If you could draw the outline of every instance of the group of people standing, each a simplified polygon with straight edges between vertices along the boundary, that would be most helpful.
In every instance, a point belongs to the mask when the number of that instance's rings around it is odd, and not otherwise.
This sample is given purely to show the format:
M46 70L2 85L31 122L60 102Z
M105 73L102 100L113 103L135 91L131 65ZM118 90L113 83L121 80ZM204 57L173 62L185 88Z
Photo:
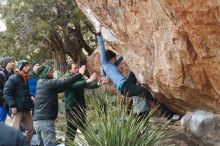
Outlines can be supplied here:
M87 67L84 64L80 69L78 64L74 62L69 64L68 65L68 73L66 74L64 79L53 79L53 67L46 65L40 65L39 61L32 65L32 70L30 74L29 72L31 68L30 63L24 60L17 61L17 68L14 74L15 60L10 57L5 57L2 62L2 69L0 73L1 96L0 99L0 114L1 126L7 128L7 126L3 125L8 114L12 119L12 127L19 129L22 127L25 129L25 140L18 132L14 136L14 138L10 137L5 138L14 141L14 145L20 145L29 144L34 132L37 134L38 138L39 146L51 146L56 145L55 138L55 128L54 124L58 114L58 93L65 92L65 99L66 115L74 120L72 114L72 112L78 113L79 109L85 109L84 88L98 88L102 84L106 83L108 79L103 77L99 82L94 82L97 78L96 73L93 73L90 78L86 79L85 80L83 76ZM67 121L68 128L67 131L67 135L68 139L74 140L74 136L71 132L78 129L74 125L70 123L71 119ZM8 143L10 140L5 140L5 145L13 145ZM2 137L0 144L4 145L4 141ZM15 133L17 131L9 130L7 131L12 131Z
M0 109L0 117L1 127L4 127L6 129L11 129L4 125L7 115L9 115L12 119L12 127L16 128L4 132L10 131L15 134L10 134L13 136L4 139L2 138L0 143L3 145L23 145L26 143L23 135L18 132L14 129L19 129L24 126L25 130L25 136L27 141L30 141L34 132L31 112L30 112L33 107L34 101L34 97L31 98L31 96L34 89L35 91L37 78L36 77L36 71L40 63L37 62L33 64L33 70L31 74L29 74L30 66L28 62L24 60L17 61L17 68L15 71L15 60L11 57L5 57L2 61L2 68L0 76L0 102L1 100ZM32 81L35 80L35 83Z
M79 65L75 62L68 64L67 69L68 71L65 75L65 79L53 79L53 67L46 65L42 65L38 62L33 64L31 73L29 74L31 67L28 61L23 60L17 61L17 69L14 74L15 59L9 57L3 58L2 65L3 69L0 73L0 121L4 123L8 114L12 119L12 127L18 129L22 126L25 130L25 139L21 140L23 136L15 136L14 141L16 141L16 145L20 144L19 140L29 144L34 132L37 134L38 138L39 146L55 146L55 123L58 113L58 93L64 92L64 97L67 120L67 125L66 140L74 141L75 134L77 128L70 120L79 120L74 117L82 117L81 122L85 116L85 106L84 89L88 88L91 89L97 88L102 84L107 83L109 79L111 80L116 87L118 92L127 97L137 96L146 99L146 101L154 101L156 100L147 89L142 86L137 85L135 79L135 84L131 82L122 75L117 67L122 60L122 57L116 60L116 54L110 50L105 50L105 48L101 33L101 25L96 27L98 44L100 49L101 56L102 72L103 77L97 82L95 82L97 78L96 73L93 73L87 80L83 76L87 67L84 65L79 68ZM4 142L2 139L0 145ZM78 115L80 116L73 116Z

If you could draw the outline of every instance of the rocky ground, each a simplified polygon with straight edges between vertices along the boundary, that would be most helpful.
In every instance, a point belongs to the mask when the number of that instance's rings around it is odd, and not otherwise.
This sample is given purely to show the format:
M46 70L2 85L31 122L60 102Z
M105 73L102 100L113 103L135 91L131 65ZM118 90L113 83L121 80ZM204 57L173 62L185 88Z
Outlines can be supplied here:
M186 133L182 127L181 129L180 122L175 122L177 123L173 123L169 125L169 128L175 131L176 134L164 140L162 144L158 145L161 146L204 146L201 141L197 139L193 136Z

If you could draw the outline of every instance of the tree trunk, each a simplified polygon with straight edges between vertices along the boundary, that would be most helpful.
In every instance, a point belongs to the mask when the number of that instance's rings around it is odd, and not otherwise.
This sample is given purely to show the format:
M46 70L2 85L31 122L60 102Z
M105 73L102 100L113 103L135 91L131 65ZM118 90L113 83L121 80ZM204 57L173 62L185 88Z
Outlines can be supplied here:
M67 28L67 32L63 35L65 36L64 39L66 45L67 53L69 54L73 61L77 62L81 62L81 54L83 53L82 50L84 48L86 52L87 52L89 56L90 55L92 54L94 50L87 45L83 38L82 33L81 35L81 30L79 25L75 24L75 28L69 27Z
M60 71L62 75L63 74L64 74L66 70L66 63L67 65L66 61L64 45L62 41L62 39L59 34L58 32L54 31L55 32L51 32L48 36L43 42L46 48L51 50L54 63L54 70L56 71Z

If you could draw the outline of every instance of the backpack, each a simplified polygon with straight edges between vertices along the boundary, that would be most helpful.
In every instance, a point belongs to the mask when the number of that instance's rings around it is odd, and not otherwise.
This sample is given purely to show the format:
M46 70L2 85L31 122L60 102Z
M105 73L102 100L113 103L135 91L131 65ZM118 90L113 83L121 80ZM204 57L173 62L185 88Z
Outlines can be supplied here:
M2 99L3 101L2 97L3 99L3 91L4 85L6 81L6 76L4 72L5 71L0 70L0 75L3 76L3 81L1 78L0 81L1 82L0 89L0 106L2 103Z
M0 73L4 78L3 84L4 84L6 80L6 76L4 72L4 71L1 70Z

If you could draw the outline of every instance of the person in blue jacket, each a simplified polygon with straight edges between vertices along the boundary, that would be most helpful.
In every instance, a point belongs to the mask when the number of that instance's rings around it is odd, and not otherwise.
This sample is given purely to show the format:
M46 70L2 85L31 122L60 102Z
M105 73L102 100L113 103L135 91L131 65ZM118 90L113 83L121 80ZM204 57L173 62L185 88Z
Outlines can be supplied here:
M98 45L100 50L101 56L102 74L104 73L105 75L111 79L113 83L117 88L118 92L127 97L138 96L146 98L149 100L154 100L154 99L148 90L147 91L144 87L138 86L129 82L126 80L125 76L122 75L117 67L116 55L113 51L109 50L105 50L105 48L103 40L101 33L101 25L98 25L97 28L97 35Z
M38 62L34 62L32 65L32 70L29 76L28 83L29 89L29 93L31 97L32 100L35 101L36 89L37 82L39 79L38 75L37 74L38 68L40 67L40 63ZM34 107L32 110L32 116L34 113Z
M161 114L170 119L173 117L174 113L167 108L166 105L163 104L158 102L145 87L136 85L137 84L132 83L128 80L122 75L117 67L117 65L121 62L122 58L119 59L121 60L116 60L116 55L113 51L109 50L105 50L105 47L103 39L101 33L102 26L99 23L96 27L96 31L99 49L100 49L101 59L101 63L102 75L104 75L110 78L113 83L116 87L118 92L120 93L126 97L138 96L139 97L146 98L148 101L155 102L159 103L159 109L161 110Z

